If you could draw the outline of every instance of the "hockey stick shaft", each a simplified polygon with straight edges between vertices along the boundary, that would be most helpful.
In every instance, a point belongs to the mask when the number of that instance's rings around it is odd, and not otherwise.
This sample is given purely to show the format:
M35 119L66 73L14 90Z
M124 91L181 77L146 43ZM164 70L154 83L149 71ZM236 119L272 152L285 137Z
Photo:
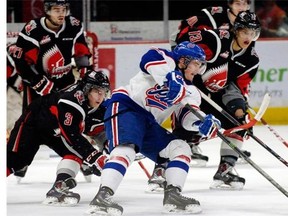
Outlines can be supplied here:
M140 166L148 178L149 180L151 177L151 175L150 174L142 162L143 161L138 161L139 166Z
M198 89L200 93L202 98L211 105L224 116L234 124L240 126L242 125L232 116L220 106L216 103L210 98L206 95L199 89ZM248 130L247 132L249 136L255 140L257 142L264 148L269 152L276 158L286 166L288 167L288 162L285 160L278 154L269 147L261 140L256 136ZM255 118L258 122L261 119L268 106L270 100L270 96L267 94L266 94L263 99L262 103L257 114L255 115L254 120Z
M234 144L224 136L221 132L217 131L217 136L220 138L236 152L246 161L253 167L264 177L271 183L280 191L287 197L288 197L288 192L272 178L263 170L254 162L244 153ZM204 117L196 110L188 104L185 106L196 116L202 121L204 121Z
M260 120L262 124L268 128L270 132L272 132L279 141L283 143L287 148L288 146L288 142L287 142L278 134L276 130L269 125L262 117ZM256 111L249 106L250 113L251 112L254 116L256 113Z

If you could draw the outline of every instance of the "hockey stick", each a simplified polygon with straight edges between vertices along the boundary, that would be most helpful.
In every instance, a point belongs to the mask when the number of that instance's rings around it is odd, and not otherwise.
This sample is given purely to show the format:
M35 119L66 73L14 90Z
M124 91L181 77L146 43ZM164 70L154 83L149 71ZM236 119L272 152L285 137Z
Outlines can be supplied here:
M271 132L275 135L276 139L277 137L279 141L280 139L280 143L281 141L287 148L288 146L288 142L287 142L277 133L275 129L270 126L262 117L260 120L262 124L266 126L269 130ZM250 112L254 115L256 114L255 110L252 107L248 106Z
M236 152L246 161L253 167L263 176L271 183L280 191L287 197L288 197L288 192L281 186L272 178L263 170L256 164L244 153L234 144L224 136L221 132L217 131L217 136L223 140L226 143ZM188 104L185 106L196 116L202 121L204 121L204 117L196 110Z
M210 98L206 95L199 89L197 90L201 93L201 97L211 105L224 116L234 124L240 126L242 125L237 121L237 120L221 107ZM247 129L247 134L257 142L269 152L285 165L288 167L288 162L285 160L279 155L269 147L262 141L256 136L248 130ZM267 107L270 101L270 96L267 94L265 94L262 103L258 112L259 114L260 112L263 114L253 117L259 122L263 115L266 110L261 110L263 106L263 105L267 104Z
M148 178L149 180L151 177L151 175L150 174L142 162L143 161L138 161L139 166L140 166Z
M151 177L151 175L150 174L144 165L141 160L146 158L147 157L140 153L137 153L135 157L134 161L137 161L139 165L142 169L148 178L149 180Z

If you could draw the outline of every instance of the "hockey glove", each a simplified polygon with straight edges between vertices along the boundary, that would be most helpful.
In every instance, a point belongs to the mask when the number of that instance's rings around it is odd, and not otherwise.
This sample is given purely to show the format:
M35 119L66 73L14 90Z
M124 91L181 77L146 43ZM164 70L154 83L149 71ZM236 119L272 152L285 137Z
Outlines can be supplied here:
M52 89L53 89L54 83L47 78L46 76L43 76L41 80L35 85L32 86L32 87L39 95L43 96L48 94L51 93Z
M217 130L221 128L221 122L211 114L207 114L209 115L206 115L203 122L199 121L201 120L195 122L194 125L198 126L199 128L199 132L209 139L215 136L217 132Z
M83 163L87 165L91 168L92 171L91 172L96 175L99 176L101 176L101 172L104 166L108 160L108 158L107 156L102 154L102 153L96 150L90 154L85 160Z
M241 132L243 133L239 132L239 135L242 135L245 139L249 139L249 135L253 135L253 127L249 128L245 131ZM245 124L250 122L250 118L251 120L249 113L245 113L245 115L241 118L238 119L238 120L241 124Z
M164 101L170 106L174 104L178 104L182 99L185 95L184 78L183 80L182 73L178 71L172 71L166 75L166 79L167 79L164 84L165 85L168 87L168 91L166 95L166 97Z

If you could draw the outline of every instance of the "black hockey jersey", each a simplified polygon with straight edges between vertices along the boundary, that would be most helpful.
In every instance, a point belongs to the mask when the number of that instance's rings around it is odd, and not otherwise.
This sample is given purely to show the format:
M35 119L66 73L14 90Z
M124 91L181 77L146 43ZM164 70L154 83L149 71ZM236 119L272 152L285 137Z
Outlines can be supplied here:
M20 33L16 43L17 47L14 57L17 69L24 80L32 86L36 85L42 79L44 74L49 80L54 81L54 85L53 89L57 91L75 82L75 79L72 72L72 57L91 55L87 46L83 32L83 28L80 21L71 16L66 16L65 22L57 33L47 28L45 24L45 17L32 20L26 24Z
M192 16L187 19L182 20L179 26L177 31L171 36L171 43L172 47L176 45L175 43L176 39L181 40L181 37L186 35L185 34L192 29L220 29L229 30L232 26L232 25L228 17L228 7L215 6L213 7L208 7L203 9L198 13Z
M226 30L191 30L184 35L179 39L177 39L177 43L188 40L199 45L205 50L207 62L207 68L205 72L201 77L203 82L199 81L196 81L199 76L195 76L194 83L197 87L202 82L210 92L217 92L227 87L228 84L232 82L237 85L243 95L247 95L249 90L248 88L250 83L256 74L259 66L259 59L255 49L255 42L252 42L248 48L235 52L232 47L234 34Z
M84 159L94 151L96 150L83 135L83 133L90 135L89 132L94 131L94 134L104 131L104 124L103 119L106 108L102 103L97 110L89 108L82 89L79 85L75 84L70 87L66 90L54 94L50 94L39 98L34 101L29 105L28 110L32 110L29 122L32 121L35 126L35 130L39 131L39 135L41 135L42 139L45 139L44 143L49 144L49 137L51 136L62 137L62 141L65 146L69 146L73 149L73 153L80 155Z

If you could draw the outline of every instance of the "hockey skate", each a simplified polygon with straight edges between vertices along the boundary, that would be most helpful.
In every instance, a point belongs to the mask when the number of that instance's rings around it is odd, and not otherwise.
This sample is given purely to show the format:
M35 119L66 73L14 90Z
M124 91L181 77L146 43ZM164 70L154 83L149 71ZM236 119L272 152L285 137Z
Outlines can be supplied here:
M181 190L181 189L177 187L172 185L167 185L169 186L165 187L164 193L163 206L163 213L180 213L184 214L187 213L191 214L200 213L202 210L199 201L195 200L196 199L186 197L180 194Z
M160 164L156 164L154 168L153 172L150 179L148 181L148 188L144 191L147 193L163 193L164 189L165 175L165 168L164 166Z
M236 170L230 164L226 163L221 163L223 164L220 164L218 169L216 173L213 178L213 182L210 187L210 189L218 189L237 190L242 190L245 184L245 179L239 176L238 173L234 174L233 171L233 169L236 173Z
M209 159L207 156L203 155L202 156L202 152L199 146L194 144L189 144L191 148L192 153L191 158L192 159L190 163L190 166L193 167L205 167Z
M112 200L112 197L114 193L110 188L106 187L101 187L98 192L94 198L90 203L89 208L85 213L85 215L97 216L100 215L119 216L122 215L123 211L123 208Z
M18 179L17 180L18 185L25 176L28 169L28 166L25 166L25 167L21 169L14 172L14 176Z
M75 206L80 200L80 195L68 190L73 188L77 186L75 179L71 178L69 178L64 181L57 181L53 186L48 192L46 195L46 199L42 202L44 205L61 206Z

